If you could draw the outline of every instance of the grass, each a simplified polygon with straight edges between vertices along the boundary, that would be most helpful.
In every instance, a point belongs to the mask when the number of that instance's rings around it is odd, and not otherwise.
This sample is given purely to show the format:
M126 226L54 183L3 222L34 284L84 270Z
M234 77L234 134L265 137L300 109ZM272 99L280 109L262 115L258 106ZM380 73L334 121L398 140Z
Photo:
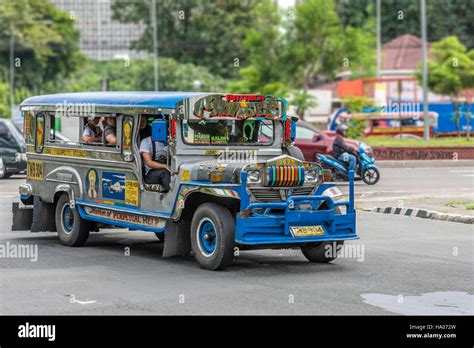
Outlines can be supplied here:
M386 136L373 136L369 137L361 137L360 140L367 143L372 146L402 147L474 147L474 139L468 139L465 137L446 137L434 138L426 142L422 140L412 139L397 139L392 137Z
M464 206L465 209L468 210L474 210L474 201L462 200L464 201L450 201L445 204L445 206L451 207Z

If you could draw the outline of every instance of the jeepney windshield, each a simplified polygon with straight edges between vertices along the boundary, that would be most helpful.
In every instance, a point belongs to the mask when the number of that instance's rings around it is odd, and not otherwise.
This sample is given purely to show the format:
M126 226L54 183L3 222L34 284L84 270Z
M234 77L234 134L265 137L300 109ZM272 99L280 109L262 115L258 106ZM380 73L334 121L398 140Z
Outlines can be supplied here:
M232 120L224 119L216 120L208 119L206 120L183 120L182 127L182 131L184 142L188 144L199 145L271 145L274 139L274 124L272 120L258 120L254 119L240 120Z

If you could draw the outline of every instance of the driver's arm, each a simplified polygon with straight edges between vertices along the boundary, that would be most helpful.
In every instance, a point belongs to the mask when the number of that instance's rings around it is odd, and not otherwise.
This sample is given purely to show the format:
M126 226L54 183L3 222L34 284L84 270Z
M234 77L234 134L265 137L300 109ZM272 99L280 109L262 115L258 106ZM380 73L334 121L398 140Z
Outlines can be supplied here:
M167 169L167 165L166 164L157 162L153 160L151 154L147 152L142 152L143 160L144 158L144 163L149 167L155 169Z

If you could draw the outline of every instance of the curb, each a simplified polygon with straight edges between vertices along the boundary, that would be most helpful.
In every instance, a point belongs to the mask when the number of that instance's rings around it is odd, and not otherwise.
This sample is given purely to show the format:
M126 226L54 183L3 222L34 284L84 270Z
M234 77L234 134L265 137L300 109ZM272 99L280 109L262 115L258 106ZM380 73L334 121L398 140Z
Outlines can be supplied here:
M430 219L446 221L462 223L470 224L474 224L474 216L469 216L454 214L444 213L440 212L421 209L413 208L384 207L386 208L375 208L363 209L364 211L381 213L388 214L402 215L410 217L426 218Z
M382 168L410 168L443 167L474 167L474 160L398 160L382 160L378 161L376 160L377 165Z

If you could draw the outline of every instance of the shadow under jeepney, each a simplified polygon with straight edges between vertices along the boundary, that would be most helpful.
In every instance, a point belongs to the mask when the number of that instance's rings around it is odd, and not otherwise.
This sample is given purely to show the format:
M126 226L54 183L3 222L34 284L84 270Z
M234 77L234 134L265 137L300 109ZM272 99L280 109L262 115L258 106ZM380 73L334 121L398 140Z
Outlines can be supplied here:
M291 245L329 241L358 239L356 232L356 215L354 207L354 175L353 171L350 175L349 188L349 200L335 202L331 197L323 195L289 196L285 201L264 203L257 202L251 203L244 184L242 188L241 211L236 217L236 225L235 240L238 245L247 246L256 246L261 245L272 246ZM242 183L246 182L246 173L242 173ZM336 208L339 207L346 207L342 210Z

